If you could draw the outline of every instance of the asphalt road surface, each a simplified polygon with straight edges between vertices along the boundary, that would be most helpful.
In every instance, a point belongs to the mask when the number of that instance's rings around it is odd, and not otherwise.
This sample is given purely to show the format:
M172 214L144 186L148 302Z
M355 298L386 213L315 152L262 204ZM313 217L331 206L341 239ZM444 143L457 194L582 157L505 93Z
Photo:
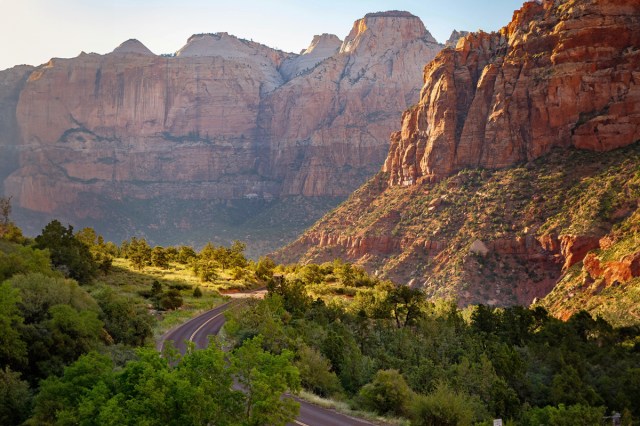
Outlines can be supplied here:
M193 341L197 348L205 348L208 344L209 335L216 335L222 327L225 321L224 312L237 302L232 301L219 306L196 317L171 330L161 337L157 344L157 349L162 350L166 341L172 340L181 353L185 353L186 347L185 341ZM333 410L323 408L295 398L300 404L300 412L298 418L288 425L295 426L355 426L372 425L370 422L341 414Z
M166 333L160 339L157 345L157 349L161 351L167 341L173 341L176 347L183 354L186 350L186 342L191 341L195 343L197 348L205 348L208 344L208 336L218 334L225 320L224 313L235 302L227 302L192 319Z

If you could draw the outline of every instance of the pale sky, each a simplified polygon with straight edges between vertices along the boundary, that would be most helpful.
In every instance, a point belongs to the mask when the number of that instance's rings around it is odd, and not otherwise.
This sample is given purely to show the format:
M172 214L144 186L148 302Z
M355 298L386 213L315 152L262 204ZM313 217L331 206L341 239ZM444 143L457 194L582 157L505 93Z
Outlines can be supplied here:
M306 48L315 34L332 33L343 39L347 36L354 21L369 12L392 10L406 10L421 18L427 28L439 42L445 42L453 29L495 31L509 22L514 11L522 5L522 0L267 0L0 0L0 70L20 64L40 65L53 57L76 57L81 51L107 54L126 39L137 38L156 54L172 53L180 49L191 34L202 33L227 32L239 37L256 41L272 47L296 53Z

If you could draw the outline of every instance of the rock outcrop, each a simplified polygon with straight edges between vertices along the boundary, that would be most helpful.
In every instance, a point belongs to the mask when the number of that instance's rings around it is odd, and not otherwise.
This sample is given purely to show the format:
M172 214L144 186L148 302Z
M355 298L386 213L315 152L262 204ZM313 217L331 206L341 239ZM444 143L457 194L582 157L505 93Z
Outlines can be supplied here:
M639 159L640 115L640 6L637 2L580 0L526 2L515 14L511 23L496 33L470 33L442 52L426 66L420 102L403 113L401 130L392 134L388 158L380 174L355 192L347 202L324 218L295 242L275 254L278 261L322 262L338 256L400 283L419 283L432 297L455 297L460 303L527 304L548 294L561 281L574 284L573 277L587 256L587 270L592 279L608 282L633 279L637 266L638 239L633 235L604 262L588 254L606 249L605 243L615 228L630 229L630 214L637 211L637 166ZM566 302L565 289L553 297Z
M403 115L401 131L392 135L392 146L385 164L392 184L406 185L425 180L438 180L462 169L478 167L501 168L537 158L555 147L573 147L597 151L606 151L630 144L640 138L640 7L638 2L581 0L555 1L530 1L514 14L512 22L497 33L473 33L463 38L454 49L445 49L425 70L425 82L419 103Z
M13 195L15 208L71 219L80 217L101 218L109 200L142 200L166 197L173 199L215 201L254 199L270 201L282 196L344 197L376 172L384 160L388 146L388 136L402 110L418 100L422 67L442 49L417 17L402 11L371 14L357 21L344 43L332 35L316 36L307 50L298 55L281 51L224 33L194 35L175 55L156 56L137 40L128 40L107 55L83 54L73 59L54 59L33 71L21 90L15 111L13 143L21 153L16 169L4 182L4 194ZM101 204L85 201L99 198L105 201Z
M20 130L16 120L16 110L21 90L29 75L35 68L31 66L24 65L11 68L6 70L0 71L0 174L0 181L4 181L6 177L16 170L19 166L18 157L18 144L17 142L20 138Z
M113 50L112 54L121 54L119 55L128 54L149 55L153 55L155 54L151 51L143 44L139 41L135 39L129 39L121 44L115 49Z
M454 48L457 46L458 41L462 38L466 37L470 33L467 31L463 31L453 30L449 38L445 43L445 47Z
M313 68L329 57L334 56L340 49L342 42L336 35L326 33L321 35L316 35L308 48L300 53L300 55L285 60L280 68L280 72L287 81Z
M418 98L419 88L416 84L424 57L428 63L442 47L427 31L419 18L405 12L387 12L367 15L356 22L337 54L327 59L299 78L294 78L265 98L262 107L259 127L270 151L264 173L282 182L281 195L324 196L346 196L355 189L354 183L362 183L377 172L388 151L388 144L379 142L397 120L399 113Z

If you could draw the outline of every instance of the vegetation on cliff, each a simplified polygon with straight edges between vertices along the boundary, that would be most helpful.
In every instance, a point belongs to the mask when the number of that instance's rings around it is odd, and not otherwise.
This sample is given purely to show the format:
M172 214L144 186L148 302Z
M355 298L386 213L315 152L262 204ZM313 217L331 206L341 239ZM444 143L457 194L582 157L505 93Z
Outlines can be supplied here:
M528 304L536 297L544 297L560 279L561 287L570 286L574 290L558 292L541 302L555 314L567 317L584 306L579 295L586 291L591 295L604 294L587 305L590 311L599 313L617 324L637 323L637 271L618 281L618 285L602 285L602 276L584 285L583 257L592 249L607 268L607 261L619 261L640 251L637 208L640 195L640 144L633 145L606 153L558 149L539 159L519 166L498 170L464 170L435 184L422 184L409 187L388 186L386 176L379 174L356 192L348 200L317 223L298 240L278 253L275 258L281 261L323 262L338 257L355 263L399 283L411 283L423 287L430 297L456 297L461 303ZM471 246L478 239L488 251L473 251ZM615 302L628 300L620 305Z

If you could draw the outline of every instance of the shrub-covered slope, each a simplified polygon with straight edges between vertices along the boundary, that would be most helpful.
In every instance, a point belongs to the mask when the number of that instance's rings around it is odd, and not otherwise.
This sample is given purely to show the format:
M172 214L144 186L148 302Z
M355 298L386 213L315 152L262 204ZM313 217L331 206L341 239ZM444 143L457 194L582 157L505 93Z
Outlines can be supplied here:
M633 321L633 310L613 314L617 309L612 298L634 308L633 297L639 286L638 269L632 261L640 250L638 203L640 196L640 144L605 153L558 149L535 161L502 170L464 170L436 184L425 183L407 187L388 186L386 176L381 173L353 194L349 200L326 216L300 238L277 254L280 261L300 260L318 262L338 257L351 261L398 283L423 287L430 296L456 297L462 303L527 304L546 295L560 282L555 291L541 302L557 314L567 315L582 307L604 313L609 312L615 322ZM599 259L602 272L583 267L582 258L591 251L588 259ZM627 272L607 281L613 267L629 263ZM601 293L592 303L585 305L581 297Z

